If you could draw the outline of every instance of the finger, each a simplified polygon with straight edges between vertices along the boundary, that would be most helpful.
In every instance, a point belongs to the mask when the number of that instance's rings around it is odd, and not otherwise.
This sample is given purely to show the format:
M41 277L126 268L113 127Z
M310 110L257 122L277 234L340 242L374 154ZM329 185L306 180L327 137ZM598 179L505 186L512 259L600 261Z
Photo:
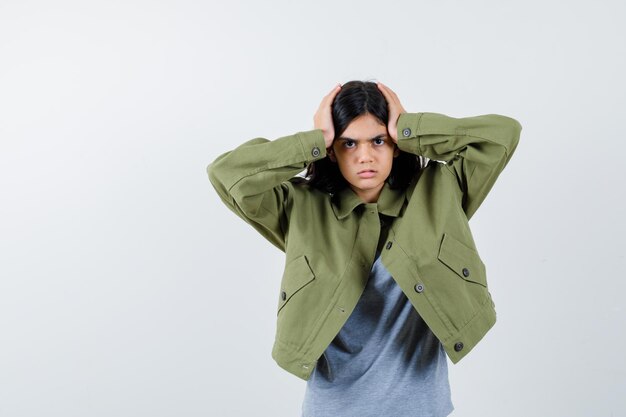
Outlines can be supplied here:
M339 92L340 88L340 84L337 84L322 100L319 105L319 109L322 109L330 106L336 95Z
M406 111L402 105L397 95L391 90L388 87L384 86L381 89L387 101L391 112L395 112L402 113Z
M384 84L379 82L379 84L382 88L388 92L393 95L394 94L395 94L392 89L387 86Z
M381 83L378 83L379 88L383 94L386 100L391 103L394 104L398 102L397 96L387 87Z
M326 100L332 102L332 101L338 92L340 91L341 85L338 83L329 93L325 98Z
M386 86L380 82L377 82L377 86L379 89L383 94L386 98L388 96L388 92Z

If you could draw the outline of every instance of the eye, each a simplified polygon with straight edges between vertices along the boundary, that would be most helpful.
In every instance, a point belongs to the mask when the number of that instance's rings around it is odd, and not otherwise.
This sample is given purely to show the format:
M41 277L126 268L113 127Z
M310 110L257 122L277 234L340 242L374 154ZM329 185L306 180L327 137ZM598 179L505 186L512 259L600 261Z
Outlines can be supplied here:
M378 138L373 139L374 144L379 146L384 144L385 143L385 139L380 137Z
M351 140L346 140L343 142L343 146L346 148L353 148L355 145L355 141Z

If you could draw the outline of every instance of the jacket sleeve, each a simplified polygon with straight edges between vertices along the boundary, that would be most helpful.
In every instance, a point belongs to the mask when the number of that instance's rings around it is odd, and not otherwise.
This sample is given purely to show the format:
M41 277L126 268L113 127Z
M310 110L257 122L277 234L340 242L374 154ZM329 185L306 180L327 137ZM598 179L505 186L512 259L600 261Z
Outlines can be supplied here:
M469 220L479 207L493 186L497 178L508 163L518 144L522 127L520 123L512 118L495 114L490 114L464 118L454 118L442 114L425 112L421 113L404 113L400 115L397 125L398 133L398 146L400 150L446 162L446 166L455 176L463 195L463 208Z
M286 210L290 196L288 180L302 171L311 162L326 157L326 152L324 138L321 130L315 130L300 132L271 141L264 138L256 138L246 142L236 148L217 157L207 168L208 177L219 196L228 208L251 225L267 239L281 250L285 251L285 233L288 217Z

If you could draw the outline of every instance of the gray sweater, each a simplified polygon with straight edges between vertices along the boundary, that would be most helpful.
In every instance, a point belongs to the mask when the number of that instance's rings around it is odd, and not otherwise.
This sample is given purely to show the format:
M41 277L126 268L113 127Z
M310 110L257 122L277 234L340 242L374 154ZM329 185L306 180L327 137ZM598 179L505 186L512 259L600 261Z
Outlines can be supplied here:
M378 417L382 416L405 417L446 417L454 410L449 386L446 354L441 344L418 314L377 256L371 271L367 285L356 307L339 333L323 354L307 383L302 409L302 417Z

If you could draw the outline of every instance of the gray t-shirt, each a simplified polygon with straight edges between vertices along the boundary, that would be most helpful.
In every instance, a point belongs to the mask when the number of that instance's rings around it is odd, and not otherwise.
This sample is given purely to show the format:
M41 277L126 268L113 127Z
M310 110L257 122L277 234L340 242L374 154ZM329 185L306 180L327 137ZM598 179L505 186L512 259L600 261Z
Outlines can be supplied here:
M377 256L364 291L356 307L339 333L323 354L307 383L302 408L302 417L441 417L448 416L454 409L448 380L447 357L441 344L415 310Z

